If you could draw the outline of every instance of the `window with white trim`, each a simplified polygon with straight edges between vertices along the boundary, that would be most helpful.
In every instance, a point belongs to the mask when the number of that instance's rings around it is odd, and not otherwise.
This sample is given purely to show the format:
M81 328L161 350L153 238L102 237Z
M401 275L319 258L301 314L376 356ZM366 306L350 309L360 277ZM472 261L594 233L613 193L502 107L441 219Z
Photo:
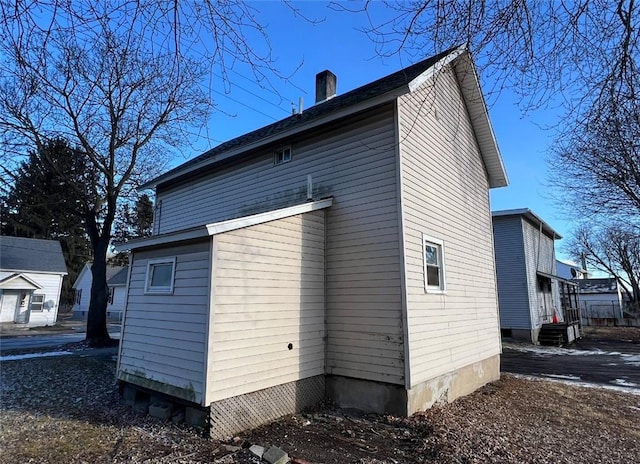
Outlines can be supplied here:
M43 310L44 298L46 297L43 295L32 295L31 300L31 311L34 312L42 312Z
M423 235L423 253L424 275L424 285L426 293L444 293L446 289L444 258L444 241Z
M113 305L114 295L115 287L109 287L108 302L109 304Z
M288 162L290 162L292 158L292 154L291 147L285 147L275 151L274 158L274 164L277 165L282 164Z
M145 285L145 293L160 294L172 294L174 286L175 267L176 261L175 257L171 258L162 258L152 259L148 261Z

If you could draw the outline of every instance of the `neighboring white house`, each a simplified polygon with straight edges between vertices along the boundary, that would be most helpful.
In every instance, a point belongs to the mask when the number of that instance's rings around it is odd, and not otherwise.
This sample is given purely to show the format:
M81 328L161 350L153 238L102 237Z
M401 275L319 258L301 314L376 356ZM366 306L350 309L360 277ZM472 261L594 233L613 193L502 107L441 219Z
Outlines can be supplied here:
M571 261L566 261L556 260L557 275L565 279L588 279L588 271L581 266Z
M315 107L225 143L168 172L143 187L157 190L153 236L120 245L119 250L131 250L131 270L116 377L128 388L159 392L210 411L213 437L223 437L310 405L326 397L345 407L407 415L443 400L447 402L499 377L500 338L488 189L508 184L470 54L463 47L433 57L337 97L335 77L327 71L317 75Z
M128 267L116 266L108 266L106 270L107 283L109 290L109 296L107 310L107 318L111 320L121 320L123 312L126 293L126 284L128 272ZM75 292L75 299L73 307L73 317L76 319L86 319L88 313L90 301L92 278L91 263L86 263L73 285Z
M23 324L29 327L54 325L56 323L63 277L68 274L59 241L4 236L0 236L0 323L10 323Z
M586 324L591 325L599 325L623 319L623 300L620 286L615 278L592 278L578 281L580 294L580 299Z
M564 339L569 342L580 336L577 291L577 285L570 280L559 276L556 267L555 240L562 238L548 224L528 208L492 212L500 315L500 326L504 336L538 343L541 338L540 332L546 324L563 323L567 325Z

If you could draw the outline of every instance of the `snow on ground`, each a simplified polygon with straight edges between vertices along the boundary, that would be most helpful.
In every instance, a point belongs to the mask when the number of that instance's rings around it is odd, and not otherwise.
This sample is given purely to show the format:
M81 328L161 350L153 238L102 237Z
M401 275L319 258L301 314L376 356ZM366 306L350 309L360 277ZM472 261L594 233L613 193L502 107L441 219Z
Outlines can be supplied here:
M640 367L640 355L639 355L622 354L621 356L626 364L632 365L638 367Z
M638 384L631 382L628 381L624 379L615 379L612 383L616 385L624 386L625 387L638 387Z
M556 355L571 356L590 356L597 355L620 356L626 356L617 351L613 352L604 351L599 349L591 350L584 350L546 346L525 344L507 343L503 343L503 347L516 351L533 353L542 356ZM640 361L640 356L638 356L638 361Z
M573 380L581 380L581 377L577 376L569 375L546 374L542 374L544 377L548 377L556 379Z
M507 375L526 380L531 380L555 382L563 384L588 388L603 389L611 391L627 393L640 396L640 388L626 387L618 385L611 385L597 384L580 381L553 378L541 377L530 375L516 374L510 373Z
M26 359L46 357L53 357L58 356L71 355L73 352L65 351L57 351L53 352L45 352L14 355L0 356L0 362Z

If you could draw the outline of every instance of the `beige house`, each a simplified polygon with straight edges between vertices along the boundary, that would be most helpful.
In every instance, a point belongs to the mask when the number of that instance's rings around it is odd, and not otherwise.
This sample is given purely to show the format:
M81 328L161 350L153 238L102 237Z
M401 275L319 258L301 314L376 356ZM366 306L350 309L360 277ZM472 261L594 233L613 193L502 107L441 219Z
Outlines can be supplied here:
M131 265L117 376L123 383L166 394L209 410L213 436L224 436L312 404L326 396L345 407L407 415L443 400L449 401L499 377L500 334L488 189L508 184L470 55L463 47L440 54L340 96L334 96L335 76L326 71L317 76L315 107L225 143L168 172L143 187L157 190L154 235L119 247L131 251Z

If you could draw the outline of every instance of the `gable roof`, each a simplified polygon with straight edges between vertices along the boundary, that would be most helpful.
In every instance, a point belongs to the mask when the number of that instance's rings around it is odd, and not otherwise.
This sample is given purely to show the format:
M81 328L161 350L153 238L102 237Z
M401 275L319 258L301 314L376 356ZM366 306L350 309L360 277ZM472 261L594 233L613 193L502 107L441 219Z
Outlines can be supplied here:
M494 211L491 213L493 218L496 218L512 216L521 216L527 219L531 222L537 227L542 227L542 230L552 237L555 240L560 239L563 237L559 234L548 224L532 211L528 208L520 208L522 209L517 209Z
M119 286L126 285L129 267L127 266L123 267L111 266L107 266L107 284L110 286Z
M618 286L616 278L591 278L589 279L579 279L575 280L579 286L579 292L582 294L599 294L618 293Z
M277 140L395 99L404 94L411 92L446 65L452 64L457 75L488 174L490 187L506 186L508 182L504 166L493 133L475 69L466 47L458 47L446 51L346 93L317 104L302 112L223 143L142 185L139 189L151 188L229 159L247 152L247 151Z
M120 285L125 285L126 283L128 271L128 266L120 266L106 265L106 275L107 285L117 286ZM89 272L91 276L91 268L92 262L87 262L82 269L73 285L73 288L77 288L77 286L84 274L84 273Z
M62 274L67 274L66 266L62 252L60 242L53 240L47 240L5 236L0 236L0 269L7 270L29 272L29 271Z
M20 273L16 273L4 278L0 280L0 288L9 288L18 289L35 290L44 288L40 284L35 281L27 276Z

